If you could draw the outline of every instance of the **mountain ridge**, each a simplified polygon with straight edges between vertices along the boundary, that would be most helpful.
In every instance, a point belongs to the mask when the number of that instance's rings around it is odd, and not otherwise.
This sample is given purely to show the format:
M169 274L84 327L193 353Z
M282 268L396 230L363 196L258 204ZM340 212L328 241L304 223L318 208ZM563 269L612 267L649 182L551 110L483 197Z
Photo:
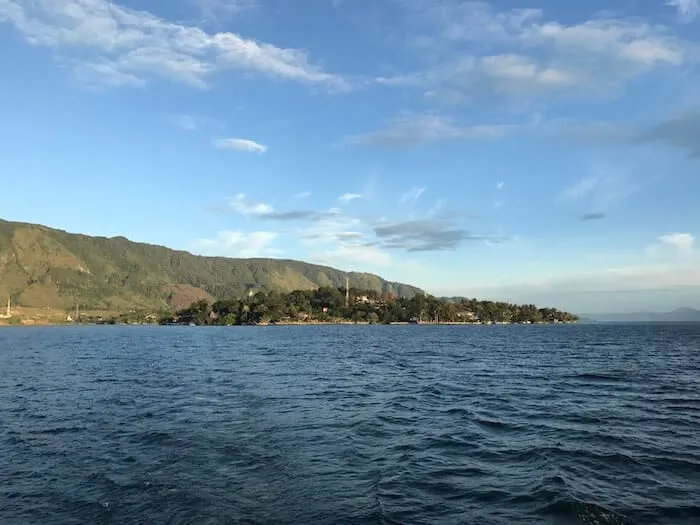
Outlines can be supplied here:
M351 287L372 290L389 295L409 297L424 292L415 286L386 280L375 274L345 271L330 267L291 259L209 257L157 245L132 241L123 236L107 237L73 233L40 224L0 220L0 299L9 296L15 306L69 308L78 304L87 309L180 308L200 299L212 300L239 297L251 291L286 291L311 289L323 286L345 287L345 279L349 277Z

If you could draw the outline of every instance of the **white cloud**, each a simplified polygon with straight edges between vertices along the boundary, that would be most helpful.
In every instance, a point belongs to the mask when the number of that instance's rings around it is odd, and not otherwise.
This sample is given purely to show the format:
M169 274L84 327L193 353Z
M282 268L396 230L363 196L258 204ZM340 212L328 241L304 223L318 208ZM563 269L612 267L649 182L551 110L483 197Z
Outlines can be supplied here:
M349 202L353 200L359 199L363 196L362 195L357 193L346 193L337 198L339 201L344 202Z
M269 204L252 202L248 200L246 194L240 193L228 200L230 208L236 212L246 216L264 216L273 214L275 211L273 207Z
M659 237L657 244L652 245L647 248L647 254L654 256L660 255L683 256L692 256L695 252L695 237L689 233L671 233Z
M301 191L303 192L299 192L293 195L293 198L298 199L305 199L311 196L311 192L309 191Z
M203 255L216 256L239 257L243 258L258 257L270 257L279 255L283 252L269 246L277 237L277 233L266 231L257 231L249 233L238 231L223 231L218 233L215 238L207 238L201 239L195 242L194 247L195 251Z
M499 125L458 126L450 118L431 114L417 114L397 117L390 121L385 129L344 138L347 143L379 148L392 148L413 147L435 142L451 140L468 140L500 138L509 130L515 126Z
M661 242L665 245L672 247L682 254L687 254L692 252L694 248L694 237L688 233L674 233L666 235L660 237Z
M222 149L231 149L261 154L266 152L268 148L267 146L260 144L252 140L235 138L226 138L224 139L218 139L214 141L215 147Z
M413 35L411 44L418 47L420 56L430 64L427 68L407 74L375 79L380 83L399 86L418 87L439 98L461 101L469 101L486 97L530 98L558 93L583 97L597 96L625 85L629 80L663 66L677 67L691 59L688 44L673 36L663 26L646 24L637 19L604 17L568 24L545 20L543 12L535 9L517 9L498 11L485 2L452 0L437 2L426 0L414 0L401 5L408 6L409 33Z
M415 187L410 189L404 193L400 196L399 201L402 203L412 202L416 202L421 196L425 192L426 188L424 187Z
M554 45L565 58L572 58L576 52L588 55L597 61L597 66L614 64L618 66L628 66L635 65L644 69L663 63L674 65L681 65L685 59L683 45L676 39L668 35L661 28L623 19L600 19L569 26L554 22L543 23L524 30L523 34L527 40L535 44Z
M697 0L668 0L667 5L676 8L680 19L685 22L691 22L700 15L700 2Z
M108 85L138 85L156 76L166 77L200 87L206 86L209 77L217 71L229 69L254 72L304 83L323 85L335 89L348 89L348 82L340 76L323 71L320 67L310 64L305 51L282 48L248 39L230 32L208 33L199 28L165 20L147 12L128 8L106 0L1 0L0 5L0 22L9 21L31 44L54 48L66 53L76 63L78 78L83 79L87 76L91 84L101 79Z

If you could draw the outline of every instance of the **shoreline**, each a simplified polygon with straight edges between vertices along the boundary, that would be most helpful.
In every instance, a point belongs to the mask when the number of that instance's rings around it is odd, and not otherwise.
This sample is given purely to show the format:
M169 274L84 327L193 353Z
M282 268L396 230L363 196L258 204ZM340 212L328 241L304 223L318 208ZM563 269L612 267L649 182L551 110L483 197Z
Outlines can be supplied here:
M199 327L218 327L222 328L251 327L305 326L346 326L350 325L369 326L477 326L544 325L563 325L582 324L575 322L490 322L432 322L414 323L406 322L372 323L365 321L343 321L291 322L287 321L283 322L231 325L191 325L178 323L163 325L156 323L88 323L55 322L30 320L26 323L21 320L16 323L0 323L0 328L56 327L84 327L107 326L139 326L186 327L190 328Z

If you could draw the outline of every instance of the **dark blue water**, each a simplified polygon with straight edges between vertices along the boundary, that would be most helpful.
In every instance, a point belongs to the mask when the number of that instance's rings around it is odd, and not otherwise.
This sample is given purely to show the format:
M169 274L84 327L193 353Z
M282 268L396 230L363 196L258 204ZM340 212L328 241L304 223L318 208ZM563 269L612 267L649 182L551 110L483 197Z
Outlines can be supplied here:
M468 327L384 326L229 328L138 327L12 328L0 330L0 524L562 524L700 524L700 325L490 326Z

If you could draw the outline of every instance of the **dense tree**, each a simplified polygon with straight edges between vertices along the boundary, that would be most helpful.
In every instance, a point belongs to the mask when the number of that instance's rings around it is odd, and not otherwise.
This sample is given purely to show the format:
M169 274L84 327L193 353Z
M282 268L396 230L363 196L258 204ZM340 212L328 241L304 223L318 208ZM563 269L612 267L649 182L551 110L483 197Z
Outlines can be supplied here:
M508 303L467 299L446 300L423 294L408 298L394 298L369 290L350 289L350 304L346 305L345 289L340 288L322 287L315 290L298 290L285 294L275 291L267 293L259 292L250 297L220 301L210 304L205 300L200 300L171 316L164 316L161 322L231 325L285 322L336 322L340 321L377 323L406 322L479 323L543 323L572 322L577 319L574 315L551 308L538 308L534 305L516 305Z

